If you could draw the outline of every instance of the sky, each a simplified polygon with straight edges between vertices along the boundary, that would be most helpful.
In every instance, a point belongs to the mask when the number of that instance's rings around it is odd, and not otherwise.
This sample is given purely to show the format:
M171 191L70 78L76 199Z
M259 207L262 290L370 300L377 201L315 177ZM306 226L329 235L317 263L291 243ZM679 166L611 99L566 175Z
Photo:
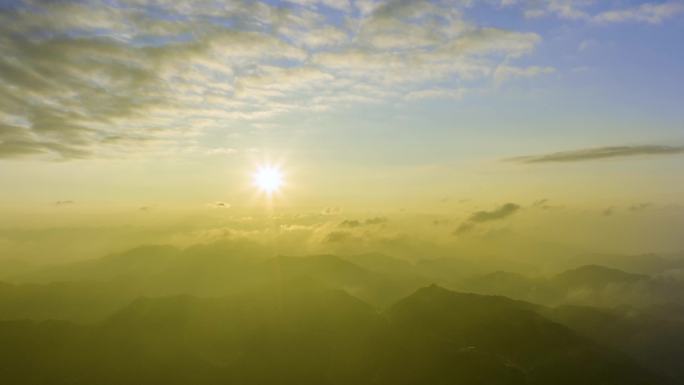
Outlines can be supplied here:
M619 212L652 211L649 217L636 221L642 229L681 223L684 200L684 92L684 2L620 0L455 0L451 1L363 0L219 1L204 0L0 1L0 215L0 226L7 231L26 226L54 228L131 222L131 216L154 215L158 223L171 211L184 217L198 215L244 216L276 209L295 215L307 212L361 212L368 216L407 212L451 215L459 218L449 231L464 233L476 212L533 208L536 202L573 211L560 222L584 215L603 220ZM252 185L252 172L265 163L281 168L285 186L267 200ZM654 238L645 248L684 249L672 233L664 239ZM17 240L5 234L6 245Z

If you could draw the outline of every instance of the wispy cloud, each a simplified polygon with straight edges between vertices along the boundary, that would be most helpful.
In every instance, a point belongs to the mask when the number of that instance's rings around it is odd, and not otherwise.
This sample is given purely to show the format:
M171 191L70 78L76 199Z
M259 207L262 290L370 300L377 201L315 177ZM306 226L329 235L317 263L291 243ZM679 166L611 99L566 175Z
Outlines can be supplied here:
M212 203L208 206L215 208L220 209L227 209L231 208L231 204L225 202L219 201Z
M370 218L364 221L356 220L345 220L339 224L339 227L354 228L363 226L378 225L386 224L388 221L388 219L384 217L376 217Z
M646 3L634 7L616 10L607 11L600 13L593 17L593 20L597 22L610 23L633 22L638 22L654 24L658 24L662 22L666 19L671 18L680 13L684 12L684 3L678 2L666 2L664 3Z
M325 237L325 242L332 243L340 243L348 241L354 239L354 237L351 233L343 231L334 231L330 233Z
M542 163L563 163L589 161L614 158L621 158L641 156L660 156L680 154L684 153L684 146L648 145L637 145L633 146L621 146L594 148L551 153L547 154L523 156L505 159L505 161L529 164Z
M549 0L545 1L529 0L502 0L501 4L507 6L522 5L524 15L529 18L537 18L547 16L554 16L562 19L601 23L622 23L627 22L657 24L684 12L684 4L680 0L660 2L645 2L622 8L616 8L608 2L599 2L591 0Z
M535 66L523 67L517 67L506 65L502 65L497 67L494 73L494 79L500 83L509 80L513 78L529 78L538 76L544 74L550 74L555 72L555 68L546 66L546 67Z
M483 223L503 220L512 216L521 210L521 206L514 203L507 203L497 208L489 211L484 210L475 212L454 231L454 235L461 235L473 231L478 225Z
M186 148L195 144L203 133L213 130L236 130L296 111L323 111L352 104L404 101L426 98L460 98L464 82L483 86L492 81L496 67L534 51L542 37L533 32L483 26L465 18L463 10L470 2L313 0L160 2L152 0L131 0L112 2L40 2L19 0L0 12L0 147L0 158L33 157L60 159L129 155L154 146Z
M500 220L509 217L517 212L521 208L519 205L512 203L508 203L503 205L498 208L491 211L479 211L474 213L468 220L469 222L478 223Z
M342 209L339 207L326 207L328 208L324 208L320 213L321 215L328 216L333 216L338 215L342 213Z
M109 2L51 1L16 0L0 12L0 158L35 157L53 160L126 155L157 147L190 148L208 131L236 131L270 122L290 112L323 111L365 103L408 102L425 99L459 99L506 79L537 76L554 72L554 67L529 63L522 67L515 61L534 52L543 40L541 34L522 28L492 26L469 18L467 8L477 5L473 1L389 0L287 0L184 1L128 0ZM566 19L583 19L611 23L628 21L658 23L683 11L681 2L644 3L629 9L592 8L597 2L589 0L489 0L493 13L501 6L517 6L532 16L554 15Z

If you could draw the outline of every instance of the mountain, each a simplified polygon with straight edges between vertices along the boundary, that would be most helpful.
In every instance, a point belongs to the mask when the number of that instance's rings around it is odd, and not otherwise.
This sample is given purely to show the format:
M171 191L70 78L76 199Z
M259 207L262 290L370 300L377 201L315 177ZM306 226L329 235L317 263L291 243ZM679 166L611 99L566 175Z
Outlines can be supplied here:
M279 257L271 258L241 255L236 252L229 253L220 248L206 246L192 248L182 251L173 248L159 247L145 247L91 261L55 266L26 277L26 281L37 281L43 283L0 283L0 320L25 319L41 320L54 319L82 322L91 322L102 319L140 296L156 297L188 294L203 297L214 297L230 295L250 290L262 286L300 278L309 278L328 288L341 289L376 306L386 306L426 284L427 280L413 276L399 276L371 271L333 255L318 255L302 257Z
M630 273L617 269L596 265L586 265L577 268L569 270L557 275L554 279L554 284L567 287L574 287L599 288L614 284L631 284L650 279L647 275Z
M104 281L127 277L149 276L165 269L172 260L180 254L180 250L170 246L150 245L135 248L121 253L113 254L100 258L48 266L12 277L12 281L23 283L42 283L70 281Z
M497 271L489 274L480 275L463 280L458 286L462 291L470 291L475 293L491 295L501 295L513 298L542 304L553 303L564 294L551 285L549 280L545 278L533 277L529 277L522 274L502 271Z
M36 266L32 263L24 259L18 258L0 258L0 280L5 280L12 279L12 277L23 275L28 273L36 269Z
M341 258L369 270L387 274L407 276L412 276L416 274L416 268L414 264L407 260L379 253L365 253L363 254L358 254L342 256Z
M62 333L47 341L48 349L36 343L47 332L45 322L26 325L33 332L15 333L16 325L0 322L0 335L12 335L14 339L0 346L0 354L10 359L0 363L0 371L11 384L119 384L126 383L149 384L217 384L228 383L251 384L334 384L365 383L368 379L377 353L375 339L383 328L383 320L372 307L341 291L325 289L311 281L301 280L227 298L205 299L188 296L139 299L106 320L91 327L80 327L77 337ZM11 355L17 349L28 352L18 356Z
M684 292L684 281L674 278L658 276L654 277L643 274L635 274L612 268L596 265L586 265L548 277L541 276L531 277L516 273L501 271L463 279L453 286L462 291L469 291L482 294L504 295L513 298L551 306L566 305L575 305L594 306L610 308L624 306L655 309L659 305L684 304L684 297L680 293Z
M660 381L623 355L603 348L577 335L569 329L545 318L537 312L538 306L505 298L456 293L436 286L421 289L393 306L387 313L400 343L388 357L390 370L384 383L390 384L453 383L486 384L651 384Z
M684 304L684 298L681 294L684 290L684 281L660 276L653 277L643 274L629 273L621 270L594 265L588 265L564 272L552 278L549 283L552 290L562 294L554 304L571 304L611 308L622 306L630 306L644 309L652 306L673 303Z
M660 306L661 313L654 311L641 311L633 309L603 309L581 306L562 306L557 308L544 310L543 314L549 318L564 325L576 331L580 334L611 348L627 353L642 365L676 380L677 383L684 383L684 369L681 364L681 357L684 357L684 320L675 314L677 306L667 313L664 308Z
M308 277L334 288L341 289L363 300L378 306L384 307L414 291L421 286L426 284L427 280L416 276L394 275L370 270L337 256L329 255L320 255L304 257L280 257L269 260L267 264L273 279Z
M617 254L585 254L577 256L571 260L575 266L580 266L595 263L599 260L601 265L626 271L636 272L641 274L654 275L662 274L670 271L674 271L684 269L684 252L660 255L651 253L649 254L623 255Z
M93 281L78 281L74 282L58 282L46 284L14 284L0 283L0 320L30 319L35 320L65 320L79 322L93 322L103 319L127 304L140 295L140 289L126 281L99 282Z
M675 275L649 276L598 265L586 265L549 276L529 276L515 272L478 270L454 257L412 262L381 254L289 256L272 257L251 243L215 243L183 249L161 246L147 246L93 260L54 266L17 276L13 283L0 283L0 359L0 376L15 379L17 384L222 383L402 384L439 383L525 384L564 383L613 384L663 383L649 370L681 382L684 378L678 359L684 355L684 297L684 285ZM435 285L427 286L431 280L459 290L460 294Z
M661 384L660 380L618 353L598 347L564 327L538 314L538 306L505 298L456 293L434 286L422 288L379 314L373 307L339 290L328 289L311 279L301 278L222 298L200 298L186 295L157 298L140 298L105 320L89 326L80 326L64 322L0 321L0 370L3 380L14 385L36 384L47 385L60 384L109 385L129 383L142 384L296 384L327 385L368 384L527 384Z

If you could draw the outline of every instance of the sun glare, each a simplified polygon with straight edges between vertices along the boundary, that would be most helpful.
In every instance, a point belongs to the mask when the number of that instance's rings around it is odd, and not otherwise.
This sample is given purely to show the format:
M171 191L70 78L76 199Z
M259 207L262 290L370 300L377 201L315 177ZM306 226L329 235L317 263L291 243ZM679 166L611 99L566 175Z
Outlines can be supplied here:
M271 194L279 191L283 184L283 176L281 171L278 167L269 165L267 166L260 166L254 174L253 179L254 184L258 189L267 194Z

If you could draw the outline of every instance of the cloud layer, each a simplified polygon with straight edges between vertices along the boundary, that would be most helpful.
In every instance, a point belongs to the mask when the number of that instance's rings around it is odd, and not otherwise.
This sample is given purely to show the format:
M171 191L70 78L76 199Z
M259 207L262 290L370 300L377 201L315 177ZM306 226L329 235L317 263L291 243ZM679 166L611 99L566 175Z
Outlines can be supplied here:
M597 160L613 158L620 158L640 156L657 156L681 154L684 153L684 146L646 145L638 145L636 146L621 146L594 148L552 153L539 155L524 156L507 159L507 161L530 164L541 163L552 163L577 162Z
M535 31L480 23L468 17L470 8L487 5L489 13L516 6L529 17L552 16L608 23L628 21L658 23L683 11L681 2L645 3L633 7L590 12L595 3L588 0L555 0L547 2L517 0L461 1L350 0L228 1L202 0L124 0L113 2L15 0L0 7L0 158L31 157L61 159L127 155L155 147L171 154L195 146L202 135L238 131L296 111L324 111L362 103L404 103L426 98L459 99L475 90L515 78L527 78L552 73L557 69L546 65L520 65L515 61L535 51L543 38Z
M408 100L425 96L461 95L464 84L488 81L501 63L508 63L496 76L530 76L543 70L532 68L516 70L509 62L533 51L542 39L536 33L481 26L465 19L461 11L467 2L306 0L283 2L248 1L191 1L129 0L105 3L72 1L47 2L29 0L14 2L0 10L0 158L39 156L50 159L67 159L124 154L161 144L170 152L180 146L192 146L198 136L210 131L231 130L293 111L306 110L320 111L351 104Z

